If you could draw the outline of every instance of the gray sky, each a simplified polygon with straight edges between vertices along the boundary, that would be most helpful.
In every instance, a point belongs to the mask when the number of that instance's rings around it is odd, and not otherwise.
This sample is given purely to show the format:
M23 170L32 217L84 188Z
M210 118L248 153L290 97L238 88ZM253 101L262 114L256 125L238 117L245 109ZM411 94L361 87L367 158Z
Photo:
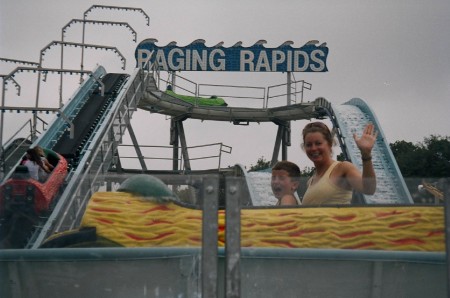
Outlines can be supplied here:
M131 33L123 28L92 26L86 28L86 43L114 46L127 58L126 72L131 73L134 66L134 50L141 39L156 38L160 47L173 40L183 47L198 38L206 40L206 45L212 46L223 40L225 48L241 41L248 47L261 38L267 40L266 47L276 47L288 40L292 40L296 48L313 39L328 43L328 73L296 73L294 77L310 82L313 87L305 96L306 100L313 100L321 95L334 104L341 104L354 97L362 98L374 111L389 142L400 140L417 142L430 135L450 135L448 115L450 108L450 37L447 31L450 26L450 0L416 1L412 0L346 1L264 1L185 1L181 0L125 1L0 0L0 57L38 62L42 49L53 40L61 40L61 28L73 19L81 19L84 12L94 4L142 8L150 17L150 27L146 27L144 16L138 13L96 10L89 15L89 19L128 22L137 33L137 43L133 43ZM184 122L189 146L220 142L233 147L233 155L223 157L222 166L238 163L248 166L255 163L260 156L271 158L277 128L270 124L255 124L248 127L234 126L228 123L204 123L192 120ZM286 82L284 74L222 74L201 72L181 74L202 83L268 86ZM141 143L149 145L168 145L168 120L161 116L140 112L133 117L133 126ZM37 80L30 73L15 77L22 88L22 96L17 96L8 88L6 105L34 104ZM103 65L108 72L124 72L116 55L103 51L87 51L84 66L91 71L97 63ZM311 165L300 148L300 131L305 122L293 123L292 145L289 149L289 158L303 167ZM43 85L40 95L43 105L57 105L59 77L52 77ZM80 53L73 48L65 50L65 68L80 68ZM60 65L60 49L56 48L49 51L42 66L56 68ZM74 25L67 30L66 41L81 42L81 25ZM64 97L69 97L76 90L78 78L74 76L64 80ZM18 65L0 62L0 74L6 74ZM17 115L8 115L9 119L19 119Z

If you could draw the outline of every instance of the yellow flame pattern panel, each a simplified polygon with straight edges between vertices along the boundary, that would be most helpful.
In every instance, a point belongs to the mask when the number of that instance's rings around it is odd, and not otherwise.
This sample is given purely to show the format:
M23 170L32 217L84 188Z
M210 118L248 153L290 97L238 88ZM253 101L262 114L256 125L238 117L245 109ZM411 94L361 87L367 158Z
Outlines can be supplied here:
M309 208L300 207L284 208L241 209L241 246L246 247L318 248L389 250L416 251L445 251L443 206L402 206L382 207L364 206L362 207L331 207ZM171 202L163 204L154 202L125 192L98 192L92 196L82 221L81 227L96 227L98 235L116 242L127 247L152 247L157 246L178 247L201 246L202 211L183 207ZM224 246L225 236L225 211L220 210L218 215L219 221L218 238L219 246Z

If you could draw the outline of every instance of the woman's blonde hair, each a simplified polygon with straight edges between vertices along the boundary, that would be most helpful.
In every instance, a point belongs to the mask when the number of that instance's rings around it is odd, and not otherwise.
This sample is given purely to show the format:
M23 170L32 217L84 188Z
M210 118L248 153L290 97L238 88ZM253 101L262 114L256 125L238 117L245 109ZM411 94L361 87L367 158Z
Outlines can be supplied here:
M317 132L321 133L324 137L328 144L332 147L336 144L335 139L335 133L334 129L330 131L330 130L326 124L316 121L318 122L312 122L307 124L304 128L302 132L303 140L302 147L304 150L304 144L305 138L308 133L312 133Z

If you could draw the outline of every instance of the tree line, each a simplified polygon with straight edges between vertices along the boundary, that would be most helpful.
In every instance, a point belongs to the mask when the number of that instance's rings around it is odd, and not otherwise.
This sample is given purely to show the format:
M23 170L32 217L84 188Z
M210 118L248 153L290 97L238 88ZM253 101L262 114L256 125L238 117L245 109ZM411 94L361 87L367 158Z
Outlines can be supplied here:
M417 203L430 203L434 202L434 196L430 193L426 191L421 191L417 188L425 182L431 183L443 192L445 187L442 182L450 177L450 136L444 136L432 135L428 137L425 137L423 142L414 143L403 141L397 141L389 146L396 160L403 177L413 199Z

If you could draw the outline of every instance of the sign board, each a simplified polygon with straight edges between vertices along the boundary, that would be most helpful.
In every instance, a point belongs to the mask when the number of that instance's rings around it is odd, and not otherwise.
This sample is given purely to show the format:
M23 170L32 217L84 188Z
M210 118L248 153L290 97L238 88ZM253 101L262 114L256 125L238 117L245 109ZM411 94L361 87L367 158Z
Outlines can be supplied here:
M299 48L292 47L293 42L288 41L276 48L268 48L264 47L265 41L260 41L249 47L243 47L241 41L230 47L223 47L223 42L211 47L207 47L204 40L197 40L186 46L182 47L177 46L176 42L171 42L165 46L159 47L156 43L157 39L145 39L136 47L135 56L137 63L137 67L141 67L150 60L150 63L157 63L160 69L168 71L228 71L251 72L324 72L328 71L326 63L328 52L328 48L325 43L318 45L319 41L311 41L307 43Z

